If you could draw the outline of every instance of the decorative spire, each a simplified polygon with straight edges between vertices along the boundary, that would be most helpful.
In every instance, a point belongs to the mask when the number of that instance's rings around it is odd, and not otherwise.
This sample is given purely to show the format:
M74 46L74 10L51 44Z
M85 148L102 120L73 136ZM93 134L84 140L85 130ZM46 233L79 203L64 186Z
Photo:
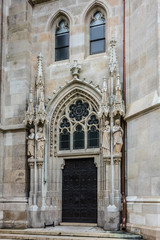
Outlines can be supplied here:
M40 52L37 58L38 58L37 74L36 80L37 96L37 103L40 97L41 91L43 90L44 86L44 82L43 69L42 58L43 58L41 53Z
M118 68L117 55L115 45L116 47L116 40L112 39L110 42L110 57L109 66L108 71L109 69L109 74L112 76L117 73L118 73Z
M101 103L100 110L98 113L99 117L101 118L103 115L107 117L109 113L110 108L109 105L108 96L107 81L106 77L104 77L103 82L102 95L102 99Z
M71 73L72 71L72 77L73 75L74 79L78 79L79 77L79 73L81 69L81 65L79 65L77 60L74 60L74 62L70 69Z
M105 105L106 105L107 101L108 103L108 98L107 85L107 81L106 77L103 78L103 82L102 95L102 104Z
M31 125L34 123L34 111L33 96L33 91L31 87L29 95L28 108L26 113L25 114L25 124L28 125L28 124Z
M43 58L41 53L40 52L37 58L38 58L38 63L37 74L37 78L36 85L43 85L44 86L43 71L42 58Z
M125 115L125 108L124 101L122 99L122 93L121 89L120 76L121 75L117 74L116 79L116 91L115 100L114 100L112 112L114 116L119 115L124 117Z
M117 74L116 81L116 99L117 101L121 101L122 99L121 87L120 80L120 76L121 75Z
M38 125L40 123L40 121L43 125L46 119L47 114L45 108L44 97L44 93L45 92L41 91L39 102L38 108L36 116L36 121Z
M42 58L43 58L41 53L40 53L37 58L38 58L37 76L36 83L37 98L36 101L36 120L37 124L41 122L43 124L45 122L46 116L45 106L44 99L44 84L43 67Z

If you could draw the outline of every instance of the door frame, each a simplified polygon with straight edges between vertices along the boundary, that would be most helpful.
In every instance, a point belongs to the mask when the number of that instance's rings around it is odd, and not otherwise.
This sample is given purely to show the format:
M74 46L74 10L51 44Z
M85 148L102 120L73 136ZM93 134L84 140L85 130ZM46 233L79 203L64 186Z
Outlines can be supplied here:
M57 167L57 169L60 174L58 177L58 182L56 188L57 195L56 199L57 199L55 204L58 211L56 211L55 220L58 224L61 222L62 222L62 173L63 175L62 171L64 168L65 164L65 160L69 159L82 158L92 158L94 159L94 163L97 168L97 222L98 226L103 226L103 214L104 210L103 203L103 186L101 186L102 184L104 172L103 174L103 160L101 159L101 155L99 150L94 151L95 149L92 150L96 153L95 154L91 153L91 152L83 155L79 155L81 154L77 152L79 154L68 154L68 156L64 155L62 156L60 155L56 157ZM53 184L54 189L55 188L55 184ZM57 176L56 172L55 174L54 172L55 176Z

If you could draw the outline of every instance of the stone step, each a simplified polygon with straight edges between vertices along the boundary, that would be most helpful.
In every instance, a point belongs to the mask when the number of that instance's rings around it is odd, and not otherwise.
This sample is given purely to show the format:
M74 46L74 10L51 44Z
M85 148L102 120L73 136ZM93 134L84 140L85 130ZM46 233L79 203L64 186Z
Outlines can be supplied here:
M19 234L15 236L15 234L0 234L0 239L3 240L1 239L10 240L93 240L91 239L98 240L112 240L110 239L115 240L117 240L117 238L108 238L106 237L107 238L95 237L84 237L86 236L81 237L65 236L55 236L39 235L23 235ZM128 240L135 239L135 238L118 238L120 240L124 239ZM141 240L141 238L136 238L138 240Z
M96 239L100 240L109 239L113 239L111 240L117 239L121 240L122 239L133 239L137 240L142 239L140 235L130 234L131 233L117 232L109 232L102 230L99 228L91 227L93 228L83 227L75 227L71 226L61 227L59 225L59 229L58 227L53 228L53 227L46 229L27 229L23 230L7 229L0 229L0 239L21 239L25 240L29 239L34 240L42 239L47 240L51 239L54 240L61 240L65 239L70 240L87 240ZM58 229L59 231L56 230Z

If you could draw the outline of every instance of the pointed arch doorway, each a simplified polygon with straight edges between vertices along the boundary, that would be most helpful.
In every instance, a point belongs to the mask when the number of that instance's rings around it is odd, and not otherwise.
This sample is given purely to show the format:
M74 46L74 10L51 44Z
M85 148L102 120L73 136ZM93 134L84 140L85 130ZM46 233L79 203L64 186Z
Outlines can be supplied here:
M50 127L49 135L50 141L48 151L50 155L47 166L48 170L48 190L47 194L54 209L54 218L55 224L59 224L61 222L86 222L97 223L100 227L102 223L101 217L102 213L102 198L101 189L103 173L100 150L100 123L98 117L99 106L101 99L101 92L91 85L84 81L76 80L74 80L68 83L64 88L60 90L50 102L48 106L48 112ZM75 183L72 185L68 185L70 181ZM78 187L76 188L77 180L78 182ZM72 166L74 163L74 172ZM92 189L93 191L88 194Z
M91 223L97 223L97 169L94 163L94 158L78 158L74 159L69 159L65 160L65 166L63 170L62 177L62 222L68 222Z

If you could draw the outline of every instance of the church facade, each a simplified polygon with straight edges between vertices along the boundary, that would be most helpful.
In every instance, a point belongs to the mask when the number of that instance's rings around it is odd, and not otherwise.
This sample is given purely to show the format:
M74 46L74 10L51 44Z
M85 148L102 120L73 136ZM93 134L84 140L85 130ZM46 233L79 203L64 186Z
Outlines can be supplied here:
M0 108L1 112L0 125L0 228L13 228L42 227L46 224L75 223L95 223L107 231L123 229L141 234L147 239L160 239L160 164L159 160L160 150L159 144L160 140L160 92L159 69L159 0L151 1L127 0L28 0L0 0L1 5L0 33L0 65L0 87L1 95Z

